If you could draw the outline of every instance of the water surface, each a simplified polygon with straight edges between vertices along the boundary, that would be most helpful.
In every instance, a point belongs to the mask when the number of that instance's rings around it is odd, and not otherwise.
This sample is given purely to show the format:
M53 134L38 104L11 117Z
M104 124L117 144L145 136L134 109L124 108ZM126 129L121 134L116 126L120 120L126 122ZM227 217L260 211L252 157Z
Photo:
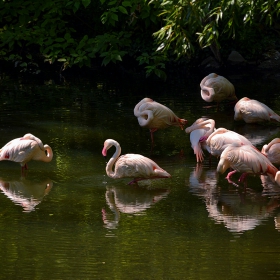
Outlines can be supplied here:
M226 174L216 175L217 159L197 164L187 133L177 128L170 128L155 133L155 144L152 155L149 131L140 127L132 112L134 107L143 97L150 97L172 109L179 117L188 119L190 125L202 115L216 119L216 127L224 127L245 135L259 148L272 139L280 136L280 128L276 125L249 125L233 122L233 106L223 106L219 112L214 108L204 109L205 102L200 98L199 83L203 77L187 77L167 83L141 81L119 77L97 75L92 80L68 81L59 85L49 81L38 85L23 83L5 86L1 96L0 126L2 146L9 141L30 132L52 147L55 156L50 163L30 162L26 176L22 178L19 163L0 161L0 232L1 279L8 279L242 279L278 279L280 275L279 263L280 241L280 188L271 182L268 177L249 177L247 188L230 184L225 179ZM149 180L131 186L127 185L129 179L114 180L107 177L105 171L106 161L101 154L103 143L107 138L113 138L121 144L123 153L138 153L151 158L172 175L171 179ZM231 76L238 98L246 96L260 100L280 114L280 85L278 81L235 76Z

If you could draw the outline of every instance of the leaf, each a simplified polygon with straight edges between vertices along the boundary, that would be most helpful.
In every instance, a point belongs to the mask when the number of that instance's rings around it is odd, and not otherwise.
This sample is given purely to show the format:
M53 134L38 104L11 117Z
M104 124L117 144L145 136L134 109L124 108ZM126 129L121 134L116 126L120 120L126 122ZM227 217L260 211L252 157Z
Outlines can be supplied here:
M82 3L85 8L91 3L91 0L82 0Z
M119 6L120 13L121 12L124 14L128 14L127 10L125 10L127 9L122 6Z

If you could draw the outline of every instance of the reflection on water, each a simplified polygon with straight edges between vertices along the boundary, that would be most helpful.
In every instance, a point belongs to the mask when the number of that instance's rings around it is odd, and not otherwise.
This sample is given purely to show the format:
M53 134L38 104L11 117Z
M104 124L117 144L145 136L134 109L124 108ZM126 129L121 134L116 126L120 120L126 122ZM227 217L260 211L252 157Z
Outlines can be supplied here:
M29 212L34 211L36 206L41 203L45 195L49 193L53 186L53 182L49 179L45 179L39 182L30 180L23 178L17 180L11 179L11 180L0 178L0 188L3 193L12 201L17 205L19 205L23 208L23 212Z
M270 125L248 124L244 124L236 127L235 131L240 134L244 136L251 141L252 144L257 147L262 146L271 140L276 135L280 132L280 127L274 125Z
M134 186L107 186L105 196L107 204L114 214L113 216L108 214L105 209L102 209L103 219L104 224L106 228L115 229L120 221L121 213L127 214L138 215L144 214L146 210L154 205L162 199L167 197L169 193L169 189L149 189L141 187L138 184Z
M219 224L223 224L230 232L237 233L242 233L252 229L261 224L271 216L274 210L280 206L280 188L274 184L268 176L261 176L262 182L264 187L264 191L259 193L251 189L242 190L235 188L231 189L231 188L226 189L220 188L217 184L217 177L216 170L204 170L202 165L198 164L194 170L190 173L189 182L190 191L204 200L210 218Z

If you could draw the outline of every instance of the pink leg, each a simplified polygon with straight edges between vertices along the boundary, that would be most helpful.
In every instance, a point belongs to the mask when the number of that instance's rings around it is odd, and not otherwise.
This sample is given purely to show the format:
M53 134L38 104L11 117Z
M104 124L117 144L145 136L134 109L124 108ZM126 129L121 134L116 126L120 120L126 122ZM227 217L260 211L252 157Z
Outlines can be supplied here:
M240 177L238 181L240 182L244 182L244 181L246 178L248 174L247 173L243 173Z
M233 174L237 172L238 171L234 170L230 172L227 174L227 175L226 179L230 180L230 178Z

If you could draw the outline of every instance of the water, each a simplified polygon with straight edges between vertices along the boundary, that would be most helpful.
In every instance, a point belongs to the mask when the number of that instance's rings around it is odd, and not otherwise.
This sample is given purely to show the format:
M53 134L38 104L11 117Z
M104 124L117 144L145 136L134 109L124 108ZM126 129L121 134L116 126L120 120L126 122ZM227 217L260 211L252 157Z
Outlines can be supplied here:
M279 263L280 241L280 188L264 177L249 177L247 189L229 184L223 175L216 175L217 159L198 165L190 145L189 136L178 128L171 128L155 133L155 145L152 155L149 131L139 127L132 108L146 95L170 107L176 114L192 123L201 116L208 116L216 120L216 127L223 127L234 130L248 137L259 148L272 139L280 136L280 128L276 125L249 125L233 122L233 108L227 105L217 112L215 108L205 109L199 90L199 83L202 77L193 77L164 84L96 74L91 80L69 81L57 86L48 81L40 85L21 83L21 86L5 86L1 94L0 117L1 145L28 132L32 133L51 146L54 152L54 157L51 163L30 162L26 176L22 178L19 163L0 161L0 233L1 279L241 279L278 279L280 275ZM105 170L106 161L101 154L103 143L108 138L113 138L121 144L123 153L138 153L151 158L172 175L170 179L151 180L140 182L138 186L128 186L129 179L114 180L107 177ZM232 76L231 80L235 85L238 98L248 96L262 101L280 114L279 81ZM107 153L113 155L113 149Z

